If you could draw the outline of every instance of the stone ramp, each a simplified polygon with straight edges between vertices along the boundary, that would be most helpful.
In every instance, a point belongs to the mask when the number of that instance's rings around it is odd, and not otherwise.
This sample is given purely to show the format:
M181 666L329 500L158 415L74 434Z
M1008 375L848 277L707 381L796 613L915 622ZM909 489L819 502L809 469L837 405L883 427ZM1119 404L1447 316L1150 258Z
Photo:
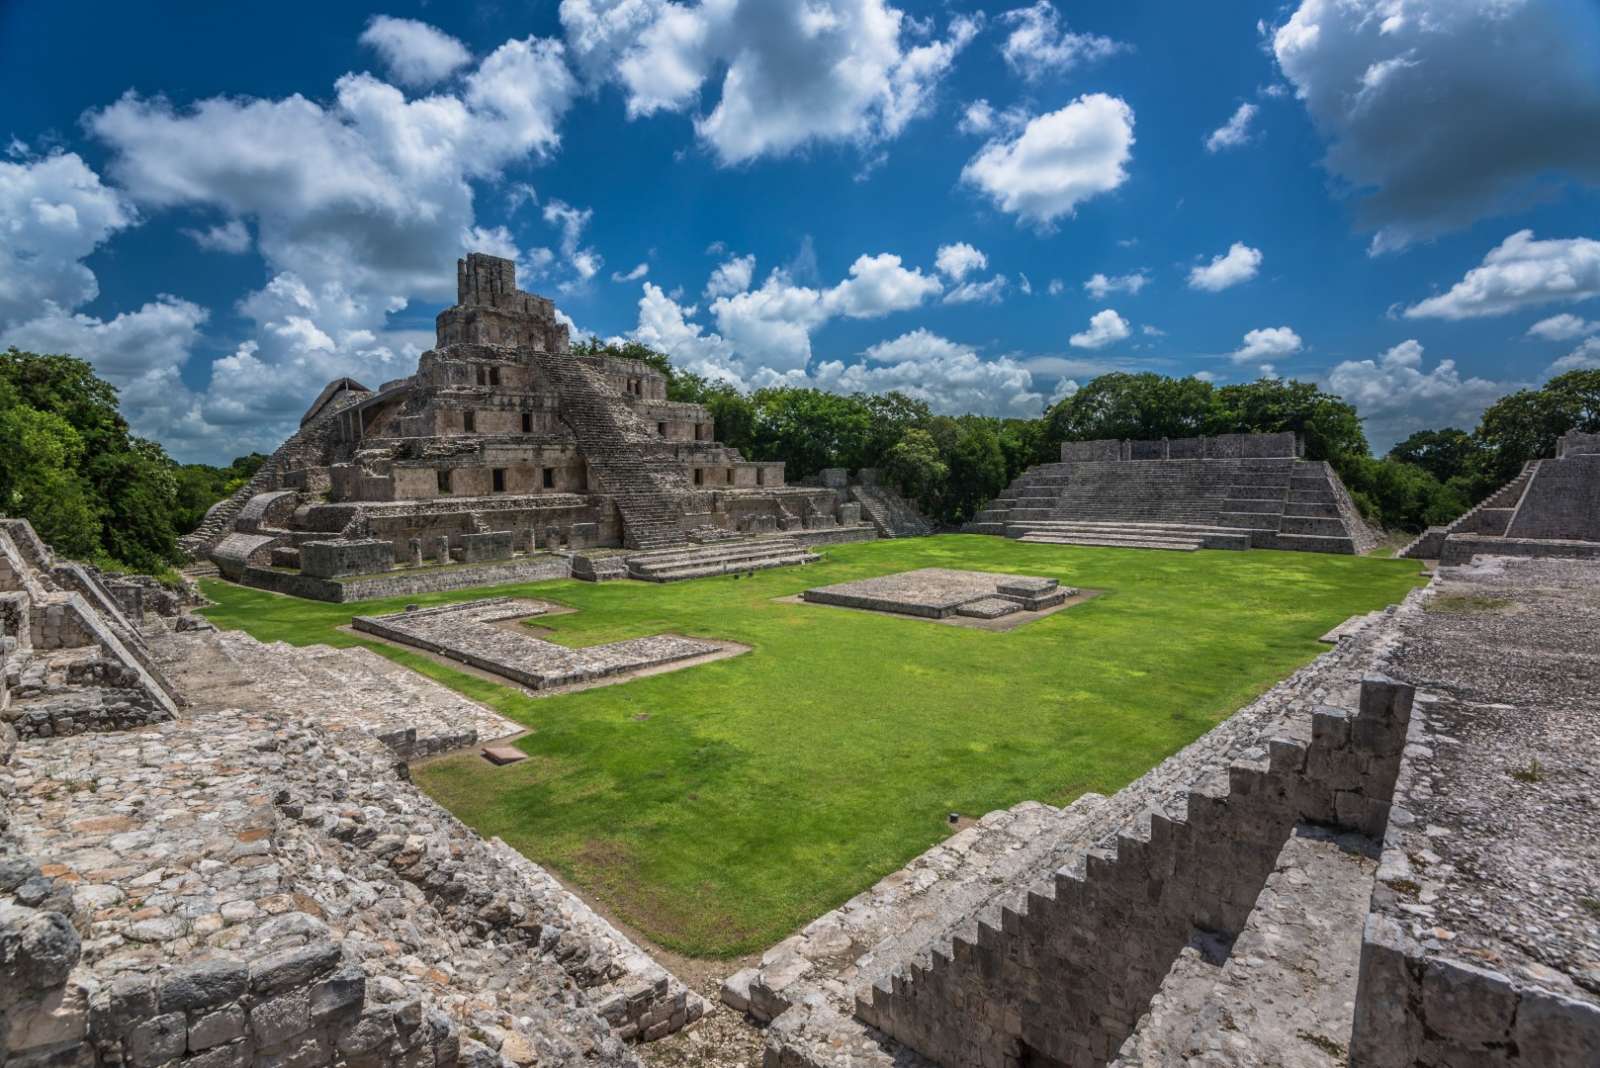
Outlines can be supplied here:
M628 577L651 582L668 582L812 563L821 559L790 536L752 539L738 539L685 548L634 554L626 558Z
M1375 878L1377 842L1359 835L1337 835L1302 824L1288 839L1244 926L1220 964L1206 959L1210 948L1187 947L1180 955L1135 1030L1109 1068L1341 1068L1346 1065L1354 1014L1362 930Z

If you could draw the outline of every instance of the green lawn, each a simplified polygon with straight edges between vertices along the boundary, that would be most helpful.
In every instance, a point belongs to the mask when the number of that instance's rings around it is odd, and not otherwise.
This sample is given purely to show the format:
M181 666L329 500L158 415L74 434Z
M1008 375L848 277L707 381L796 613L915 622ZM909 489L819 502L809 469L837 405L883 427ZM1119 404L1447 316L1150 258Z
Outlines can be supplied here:
M1316 637L1351 615L1395 602L1420 581L1418 562L1261 551L1185 553L1030 545L988 536L953 536L829 547L818 565L674 584L554 582L344 605L300 601L209 581L215 623L294 643L370 644L334 629L359 613L518 591L560 601L580 611L541 620L565 643L586 644L669 631L742 642L753 650L736 658L560 697L534 698L384 645L370 646L490 705L534 731L520 743L532 759L501 769L465 753L414 768L417 782L483 834L497 835L580 886L624 920L667 947L697 956L727 956L765 947L897 868L948 833L948 812L976 815L1029 798L1062 805L1086 790L1113 792L1324 649ZM815 605L773 603L810 586L928 565L1047 575L1106 594L1010 632L992 632Z

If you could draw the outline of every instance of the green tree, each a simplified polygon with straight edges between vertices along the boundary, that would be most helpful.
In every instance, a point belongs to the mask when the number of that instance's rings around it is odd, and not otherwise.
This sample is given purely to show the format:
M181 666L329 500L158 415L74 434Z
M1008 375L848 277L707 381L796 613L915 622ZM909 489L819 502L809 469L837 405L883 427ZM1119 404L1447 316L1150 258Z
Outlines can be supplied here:
M1479 445L1472 435L1459 429L1447 427L1441 430L1425 430L1416 432L1392 447L1387 456L1391 460L1414 465L1427 471L1440 482L1447 482L1467 474L1479 450Z
M1115 372L1098 376L1053 407L1046 415L1045 445L1054 447L1064 441L1111 439L1143 440L1200 435L1214 420L1215 397L1211 384L1194 378L1172 378L1151 372L1134 374Z
M100 555L100 520L93 498L93 489L79 472L85 450L83 438L64 417L15 402L15 392L0 381L0 513L28 519L41 537L65 556L87 559Z
M754 395L755 415L752 450L754 459L785 460L787 478L796 481L829 467L860 468L863 464L871 429L871 412L858 396L843 396L814 389L785 387L758 390Z
M940 494L949 476L949 469L942 457L937 442L927 430L913 426L888 451L881 466L889 481L898 487L906 497L919 503L925 512L931 513L937 509Z
M1216 406L1207 433L1275 433L1291 431L1304 437L1307 459L1331 461L1342 472L1345 464L1371 454L1356 409L1338 396L1324 392L1314 384L1292 380L1262 379L1254 382L1225 386L1215 390Z

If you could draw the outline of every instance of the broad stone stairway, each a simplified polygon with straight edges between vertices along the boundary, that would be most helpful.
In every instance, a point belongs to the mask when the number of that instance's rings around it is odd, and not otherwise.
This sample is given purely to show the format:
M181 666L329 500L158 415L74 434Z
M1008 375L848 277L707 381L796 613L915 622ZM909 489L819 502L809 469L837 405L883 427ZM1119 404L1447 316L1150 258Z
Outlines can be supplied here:
M666 548L688 543L681 528L681 499L691 491L685 473L672 457L661 452L660 441L628 407L624 399L580 357L546 360L539 366L551 375L560 397L561 417L574 434L587 459L589 471L599 490L612 495L624 521L624 547L644 550Z
M805 564L817 561L820 557L789 536L734 540L700 546L635 554L626 557L628 577L651 582L667 582Z
M1375 541L1364 525L1352 521L1353 509L1326 463L1286 459L1174 460L1049 463L1028 469L964 528L967 532L997 534L1035 543L1178 550L1267 548L1348 553L1366 552Z

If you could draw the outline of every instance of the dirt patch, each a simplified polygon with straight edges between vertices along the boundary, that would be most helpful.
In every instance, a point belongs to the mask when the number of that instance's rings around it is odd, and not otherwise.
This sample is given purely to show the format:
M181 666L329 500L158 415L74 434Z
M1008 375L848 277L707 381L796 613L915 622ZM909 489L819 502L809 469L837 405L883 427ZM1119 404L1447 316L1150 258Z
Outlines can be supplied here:
M1513 606L1512 600L1506 598L1475 594L1442 594L1434 597L1425 604L1426 610L1433 613L1458 615L1503 612L1510 610Z

